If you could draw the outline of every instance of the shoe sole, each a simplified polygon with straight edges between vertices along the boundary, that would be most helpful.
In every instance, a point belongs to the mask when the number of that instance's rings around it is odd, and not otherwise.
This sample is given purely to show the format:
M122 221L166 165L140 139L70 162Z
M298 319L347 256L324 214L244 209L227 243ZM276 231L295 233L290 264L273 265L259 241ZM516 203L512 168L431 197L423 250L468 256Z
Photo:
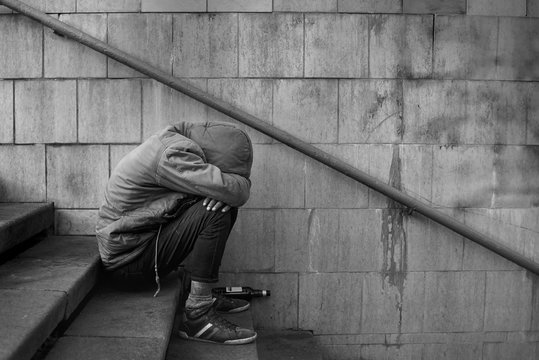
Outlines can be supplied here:
M242 312L248 310L250 307L250 303L248 303L242 307L235 308L231 310L227 311L223 311L215 310L219 313L224 314L230 314Z
M217 344L232 345L238 345L247 344L252 342L257 338L257 334L255 332L255 335L251 337L247 338L231 340L228 340L224 342L221 342L204 339L193 337L187 336L189 335L185 332L180 330L178 332L180 337L183 339L207 343Z

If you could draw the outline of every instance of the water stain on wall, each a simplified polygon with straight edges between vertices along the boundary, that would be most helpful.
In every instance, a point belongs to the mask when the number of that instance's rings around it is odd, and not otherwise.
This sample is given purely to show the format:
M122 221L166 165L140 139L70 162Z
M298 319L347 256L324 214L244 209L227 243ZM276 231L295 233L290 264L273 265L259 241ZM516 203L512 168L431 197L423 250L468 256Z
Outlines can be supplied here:
M382 275L384 283L396 288L398 293L395 299L396 303L396 307L399 313L398 329L400 334L402 323L402 318L403 296L406 278L407 264L407 239L404 225L406 216L405 209L397 202L389 198L387 199L387 208L382 210L381 240L383 248L383 264ZM400 156L400 149L398 145L394 145L393 150L392 161L390 167L389 185L402 190L401 177L402 162Z

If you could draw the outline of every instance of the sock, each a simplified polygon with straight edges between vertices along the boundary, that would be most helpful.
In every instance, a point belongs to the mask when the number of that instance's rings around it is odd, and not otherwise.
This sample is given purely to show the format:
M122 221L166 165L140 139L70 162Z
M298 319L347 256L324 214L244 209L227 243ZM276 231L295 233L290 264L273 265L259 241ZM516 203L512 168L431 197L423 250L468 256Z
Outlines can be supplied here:
M185 308L186 314L190 317L197 317L205 313L213 304L215 300L212 296L211 288L212 290L211 283L204 283L196 281L191 281L191 289L188 297L186 301Z

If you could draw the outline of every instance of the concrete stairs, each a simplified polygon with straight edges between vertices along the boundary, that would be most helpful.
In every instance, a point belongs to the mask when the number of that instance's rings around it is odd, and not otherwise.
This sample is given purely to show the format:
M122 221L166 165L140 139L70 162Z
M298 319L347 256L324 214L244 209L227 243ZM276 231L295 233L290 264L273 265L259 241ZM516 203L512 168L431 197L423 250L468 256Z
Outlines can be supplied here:
M0 256L10 250L22 244L27 240L51 227L53 222L54 212L53 204L33 203L0 203Z
M133 292L119 291L100 279L100 263L95 238L91 236L50 236L47 231L53 227L54 211L52 204L5 204L0 204L0 302L0 360L127 359L191 359L195 360L218 359L252 360L279 359L321 359L310 333L291 331L259 331L259 337L255 343L241 346L225 346L183 340L173 334L174 319L181 294L180 275L175 273L162 280L162 290L157 298L152 297L155 289ZM253 322L251 312L246 312L230 316L230 321L252 328Z
M0 245L2 261L0 267L0 359L31 359L59 325L70 317L95 284L98 273L98 258L95 241L90 237L67 237L47 236L47 230L53 226L53 204L7 204L0 205Z
M114 289L105 282L101 282L93 295L49 353L45 359L49 360L76 359L80 360L101 359L127 360L138 359L164 359L172 329L179 293L178 277L174 274L161 281L161 291L157 297L153 297L154 291L127 292Z

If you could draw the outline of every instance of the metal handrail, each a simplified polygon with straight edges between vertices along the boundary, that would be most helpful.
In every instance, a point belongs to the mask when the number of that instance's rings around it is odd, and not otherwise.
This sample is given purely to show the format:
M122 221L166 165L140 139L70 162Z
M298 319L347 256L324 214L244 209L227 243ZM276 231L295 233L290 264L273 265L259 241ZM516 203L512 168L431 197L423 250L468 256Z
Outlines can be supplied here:
M539 264L521 254L509 247L479 232L449 216L389 185L384 183L362 171L294 136L267 123L262 120L219 99L191 85L108 44L17 0L0 0L0 4L27 16L52 29L57 33L89 47L166 85L191 97L271 137L308 156L408 207L411 211L415 211L519 265L533 273L539 275Z

